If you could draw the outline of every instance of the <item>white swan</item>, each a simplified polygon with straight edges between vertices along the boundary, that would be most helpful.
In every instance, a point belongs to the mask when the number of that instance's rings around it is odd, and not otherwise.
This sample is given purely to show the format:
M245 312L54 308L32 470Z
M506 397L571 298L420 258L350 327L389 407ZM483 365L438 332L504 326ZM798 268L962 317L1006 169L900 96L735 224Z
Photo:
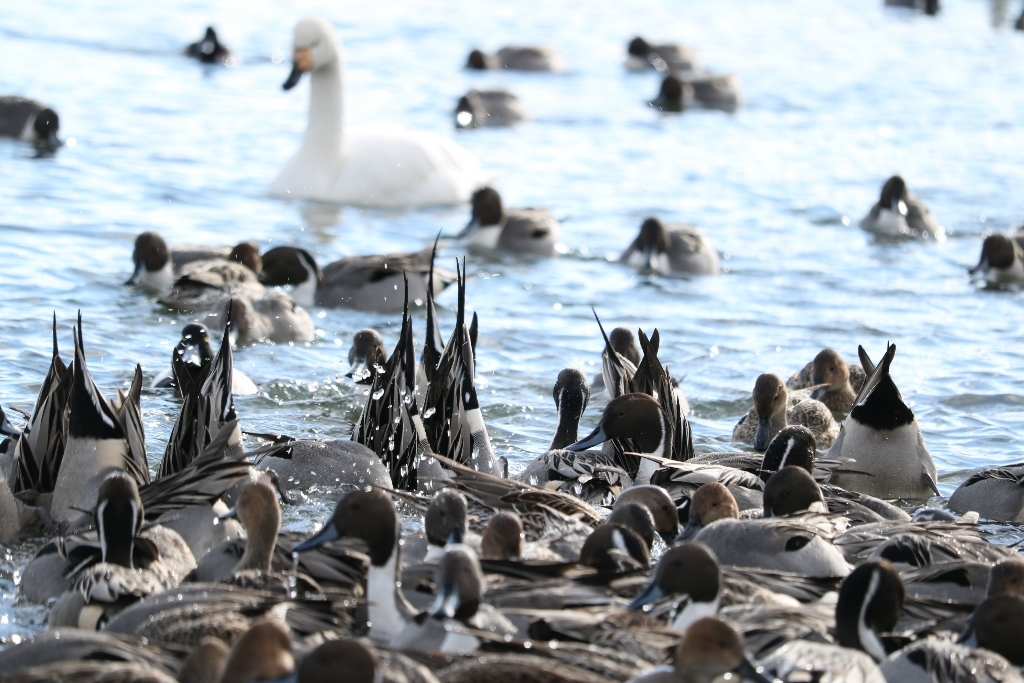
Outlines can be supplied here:
M309 72L311 81L308 126L300 148L269 188L270 194L281 197L310 199L360 205L389 207L457 204L466 202L474 190L486 181L474 156L450 140L433 133L389 130L375 130L356 135L342 137L342 51L331 27L324 19L304 18L294 28L292 72L283 87L287 90L293 87L305 72Z

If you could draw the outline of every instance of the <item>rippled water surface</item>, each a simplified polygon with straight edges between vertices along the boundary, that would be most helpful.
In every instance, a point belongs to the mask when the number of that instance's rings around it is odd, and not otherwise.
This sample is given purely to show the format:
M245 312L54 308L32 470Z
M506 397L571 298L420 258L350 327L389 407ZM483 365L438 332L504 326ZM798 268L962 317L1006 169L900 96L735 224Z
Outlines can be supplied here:
M518 462L544 450L555 428L552 381L563 366L594 372L602 345L590 311L594 305L606 323L661 330L663 361L685 382L698 450L725 447L759 372L789 375L829 344L854 361L860 343L877 359L888 340L899 346L892 374L918 416L947 496L974 467L1022 460L1017 437L1024 415L1021 294L977 290L966 279L985 232L1010 229L1024 216L1022 146L1024 37L1004 24L1005 3L949 0L937 19L883 8L876 2L725 0L678 2L579 2L477 3L407 0L385 3L165 3L126 8L122 2L10 3L0 15L0 93L37 97L57 109L70 144L52 158L35 158L24 144L0 141L0 403L30 409L49 362L49 316L56 310L66 360L74 314L82 308L90 369L106 393L126 385L137 361L149 379L165 366L185 320L120 284L130 273L133 238L143 230L158 230L171 242L295 244L312 250L321 264L346 255L422 248L439 231L451 237L468 219L467 207L398 212L285 202L266 197L265 188L297 146L305 126L308 82L283 93L292 25L307 13L331 19L345 47L346 122L434 130L458 140L490 169L508 205L548 206L563 223L563 257L535 262L470 254L469 301L482 320L478 352L482 406L496 450ZM307 346L259 346L237 350L236 364L260 384L260 395L236 400L245 429L345 438L364 396L341 377L352 332L374 325L394 344L397 316L316 309L317 342ZM740 74L745 104L735 116L704 110L661 116L644 103L658 92L657 75L625 73L620 60L632 35L690 43L711 70ZM720 277L691 280L650 279L612 262L650 214L696 224L710 236L727 270ZM901 172L951 233L946 243L879 243L856 227L887 176ZM467 88L504 85L521 97L533 120L513 130L453 131L451 110ZM555 44L568 64L565 74L470 74L460 68L470 48L496 49L507 42ZM6 639L39 627L44 613L14 600L16 573L38 545L30 541L0 556L0 635ZM210 22L243 58L235 68L205 69L178 54ZM158 460L179 407L170 395L146 391L142 402L151 462ZM328 513L330 502L313 500L285 514L290 528L313 528ZM441 296L443 327L454 320L455 291ZM583 425L588 432L603 403L596 396ZM448 245L441 264L450 266L461 249Z

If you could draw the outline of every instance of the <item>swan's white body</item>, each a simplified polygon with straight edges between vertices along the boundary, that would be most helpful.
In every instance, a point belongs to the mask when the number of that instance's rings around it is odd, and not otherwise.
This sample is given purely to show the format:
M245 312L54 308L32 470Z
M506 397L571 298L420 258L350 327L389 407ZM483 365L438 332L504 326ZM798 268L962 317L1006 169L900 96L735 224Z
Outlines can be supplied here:
M303 19L295 28L294 46L296 53L307 50L311 83L308 125L301 146L269 188L270 194L282 197L308 199L366 206L401 207L466 203L474 190L486 181L474 156L452 141L437 134L387 129L372 129L343 136L342 99L342 52L328 23L318 19Z

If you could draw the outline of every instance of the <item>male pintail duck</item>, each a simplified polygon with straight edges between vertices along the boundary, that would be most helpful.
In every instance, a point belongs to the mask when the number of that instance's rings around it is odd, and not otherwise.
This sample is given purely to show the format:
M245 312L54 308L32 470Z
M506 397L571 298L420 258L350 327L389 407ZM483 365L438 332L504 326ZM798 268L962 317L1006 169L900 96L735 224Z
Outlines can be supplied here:
M859 394L856 403L829 452L829 457L850 463L834 469L831 482L837 486L885 499L903 498L921 500L938 493L936 469L913 412L906 404L890 375L890 366L896 351L895 344L890 346Z
M14 138L54 148L62 144L58 138L59 128L59 117L55 111L36 101L16 96L2 96L0 100L0 137Z
M950 683L954 682L981 683L1021 683L1024 679L1017 668L1002 656L988 649L971 647L940 636L930 636L913 643L893 654L879 666L887 681L899 681L909 683Z
M710 482L700 486L695 490L690 498L687 514L686 526L681 535L682 539L692 539L707 526L716 521L723 519L739 519L739 507L735 498L726 486L720 482Z
M308 122L300 148L286 164L267 191L273 196L291 199L306 199L364 206L409 207L458 204L468 200L472 190L481 185L484 179L476 158L457 144L434 133L378 130L343 137L342 96L342 51L331 24L320 18L304 18L295 25L293 41L292 70L282 88L289 91L308 72L311 80Z
M471 539L468 527L468 506L465 496L453 489L442 489L433 496L424 514L423 533L407 537L404 543L405 561L422 561L428 563L436 563L444 554L446 548L451 545L465 543L476 549L480 547L481 539L475 532Z
M189 312L206 311L225 298L234 295L262 298L268 294L258 278L262 268L262 260L255 245L245 242L234 248L228 260L218 260L194 261L183 268L182 273L159 299L159 303L175 310Z
M355 333L348 355L349 371L345 374L358 384L370 384L376 366L383 366L387 362L388 356L382 337L376 330L364 329Z
M884 238L902 238L911 237L935 239L941 241L945 239L945 230L934 217L921 199L908 191L907 186L903 178L897 175L888 179L882 187L880 198L860 223L861 228Z
M169 652L145 643L118 635L72 628L52 628L33 633L16 644L9 644L0 654L0 671L4 672L5 678L20 671L64 662L73 663L129 663L163 671L169 675L177 669L178 659ZM55 680L48 677L29 679L40 682ZM69 680L84 680L77 677ZM96 681L108 680L100 677Z
M252 625L233 645L224 663L219 683L247 683L259 681L287 681L295 672L295 660L292 650L291 638L288 630L277 618L267 618Z
M95 504L95 495L107 470L111 468L127 470L140 485L150 482L149 467L146 458L140 408L134 390L121 397L120 403L111 402L102 396L86 366L81 314L79 314L75 340L74 376L69 413L67 443L54 486L50 514L55 521L69 521L82 509L91 509ZM137 370L137 379L141 380L141 371Z
M501 48L494 55L487 54L477 49L472 50L467 59L466 68L473 70L507 70L541 72L559 72L564 68L564 64L553 48L537 46L507 46Z
M669 74L662 80L658 95L648 103L658 111L678 113L692 106L694 98L693 87L674 74Z
M662 81L658 96L648 104L660 111L671 112L680 112L696 104L708 109L714 109L732 113L738 109L742 101L739 91L739 83L736 75L704 75L681 78L674 74L668 74Z
M1016 667L1024 666L1024 649L1016 636L1024 625L1024 600L1018 595L1003 594L989 597L973 612L964 631L959 637L958 642L973 647L986 649L1000 654Z
M738 504L740 511L762 511L764 483L759 475L719 464L703 464L690 461L681 462L655 458L650 455L642 455L643 459L656 461L658 469L651 477L651 483L663 488L682 511L692 504L692 497L697 490L710 483L721 483L727 488Z
M264 471L273 471L281 483L288 488L305 491L313 487L323 489L342 490L363 489L370 486L386 489L392 489L392 481L388 469L376 454L361 443L343 439L330 440L306 439L285 439L274 449L259 457L257 467Z
M693 542L686 542L668 550L660 559L650 581L641 593L626 608L630 610L637 610L669 596L677 597L680 603L669 623L671 627L683 632L698 619L717 615L722 595L722 577L717 557L705 544Z
M714 275L719 272L718 255L705 235L695 228L684 224L666 224L657 218L651 217L643 221L638 235L620 257L620 262L666 275Z
M694 49L675 43L651 44L639 36L632 39L627 46L627 54L625 60L625 67L631 71L643 71L654 69L663 72L668 70L677 72L682 71L698 71L700 67Z
M692 622L675 651L673 665L658 668L631 679L630 683L711 683L726 674L738 674L738 678L751 680L757 683L773 683L759 672L745 655L743 641L733 628L714 617L705 617Z
M516 513L508 511L499 511L489 519L481 538L481 558L485 560L518 560L524 555L523 543L525 535L522 522Z
M643 537L631 528L617 523L609 522L595 529L587 538L580 552L579 564L591 567L603 574L626 572L648 569L650 565L650 550Z
M1024 283L1024 250L1020 242L1021 238L1016 235L1012 237L1001 234L994 234L986 237L983 242L980 258L977 265L969 269L969 273L973 278L977 277L992 285Z
M453 544L445 550L437 565L434 580L437 590L437 596L433 604L426 612L407 624L391 641L390 645L397 649L424 650L449 653L467 653L475 651L480 646L480 640L465 629L481 630L499 635L515 635L516 629L503 615L492 607L483 603L486 583L476 553L465 544Z
M786 681L804 680L801 676L812 676L817 680L881 683L885 680L876 663L885 660L887 654L878 635L890 632L897 623L904 598L904 586L897 571L886 561L865 563L854 570L842 581L835 607L835 637L837 644L800 639L784 643L762 662L766 670Z
M181 387L201 385L208 372L208 365L214 360L215 356L208 328L201 323L189 323L182 330L180 342L172 350L171 365L158 373L151 382L150 388L175 388L180 396L185 394ZM246 375L232 366L232 379L231 394L236 395L255 395L258 389L254 382Z
M389 650L377 650L363 641L341 638L333 640L328 640L308 654L302 661L297 670L297 683L335 683L339 670L344 670L346 681L353 683L437 683L437 679L427 667L399 653Z
M230 260L249 265L257 273L259 269L258 250L253 244L242 243L233 247L214 247L191 245L181 245L170 248L159 233L150 231L139 234L135 239L132 257L134 268L132 276L124 283L129 286L138 286L161 296L169 291L176 278L182 275L185 267L193 263L223 260Z
M229 330L236 344L249 345L261 342L268 342L276 344L299 343L309 343L315 341L316 329L308 311L282 291L268 291L259 297L243 292L226 297L215 303L206 317L206 322L219 325L225 320L230 320Z
M628 328L619 326L613 329L609 335L609 342L612 350L630 364L633 373L640 362L640 350L634 333ZM591 394L606 390L604 375L604 358L609 353L606 346L602 354L602 372L596 375L590 386Z
M846 415L852 408L858 393L868 377L860 365L849 366L840 354L831 348L826 348L817 354L813 360L787 380L786 385L789 390L798 390L815 387L809 397L823 403L835 414Z
M232 65L237 61L231 51L219 41L218 37L213 27L208 26L204 36L201 40L187 46L184 52L186 56L194 58L203 63L212 64Z
M899 7L917 10L929 15L936 15L941 9L940 0L884 0L884 6L891 7Z
M529 254L541 256L555 256L557 243L560 233L560 223L545 209L530 208L516 209L504 209L500 194L490 186L475 190L471 199L471 219L457 237L465 240L471 245L519 254Z
M819 401L810 398L810 392L805 390L789 393L780 378L772 373L764 373L757 378L753 391L754 406L735 426L732 437L734 441L750 444L758 451L766 450L773 436L790 423L806 426L814 435L818 448L830 448L839 433L839 429L829 409Z
M721 514L718 520L709 524L705 521L709 515L705 512L700 515L704 526L692 539L707 544L724 564L758 567L804 574L819 577L842 577L849 573L850 567L840 551L825 537L820 529L801 519L756 519L742 520ZM731 497L726 488L722 487L722 498ZM717 486L713 483L705 486Z
M298 304L307 308L318 306L331 308L341 307L388 312L402 311L403 272L409 279L410 300L425 302L431 274L433 291L438 294L456 279L450 273L439 268L432 269L432 247L416 252L348 257L329 264L321 271L309 251L290 247L276 247L263 255L263 269L259 280L268 286L294 285L290 295Z
M515 95L505 89L489 90L480 90L472 89L460 98L454 113L456 127L462 129L488 127L509 127L529 118L522 104Z
M643 541L649 552L653 549L656 533L655 521L652 513L646 506L638 502L628 502L614 507L605 524L616 524L633 530Z
M1024 463L1015 463L977 472L961 483L951 496L948 503L949 509L961 515L971 511L976 512L983 518L999 522L1021 523L1024 519Z
M369 608L370 636L377 641L389 644L413 619L415 613L396 584L400 580L401 554L399 519L392 501L388 494L378 490L365 491L359 490L344 495L338 502L332 515L321 530L293 548L293 552L298 553L313 549L329 541L345 537L359 538L366 542L370 563L366 587Z
M781 517L805 511L818 512L828 512L827 505L820 489L811 475L803 468L796 466L787 466L780 469L769 478L765 485L763 497L764 505L764 518Z
M159 525L153 525L143 530L144 509L135 480L125 472L115 470L101 483L93 515L99 542L98 554L87 544L72 549L70 541L65 541L72 591L64 595L54 607L50 623L56 626L75 626L98 629L125 604L178 585L195 566L195 559L183 538L175 532Z

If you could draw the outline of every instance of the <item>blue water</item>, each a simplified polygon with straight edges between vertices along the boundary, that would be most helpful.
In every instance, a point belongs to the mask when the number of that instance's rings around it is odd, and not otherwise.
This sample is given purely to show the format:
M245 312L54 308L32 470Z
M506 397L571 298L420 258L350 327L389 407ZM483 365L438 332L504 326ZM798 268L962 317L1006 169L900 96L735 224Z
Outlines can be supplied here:
M874 1L762 0L482 3L400 0L383 4L190 2L138 6L96 0L8 4L0 15L0 92L39 98L59 111L68 145L52 158L36 159L24 144L0 140L0 403L30 409L49 361L49 317L57 311L65 359L70 357L70 325L81 308L90 369L108 396L127 383L137 362L149 379L165 365L185 320L119 284L130 274L133 238L143 230L158 230L171 242L293 244L312 250L321 264L346 255L423 248L439 230L451 236L468 220L467 207L399 212L271 200L264 190L297 146L305 126L309 80L285 94L292 25L305 14L330 18L345 48L346 122L439 131L476 153L510 206L546 206L563 219L564 256L536 262L470 255L469 304L482 318L478 355L482 408L497 451L519 462L544 450L555 427L551 384L564 366L595 372L602 344L589 309L594 305L606 323L661 330L663 360L685 383L698 450L727 447L733 423L749 406L754 378L767 370L787 377L829 344L854 361L859 343L877 358L889 340L899 347L892 373L919 419L947 496L972 468L1022 460L1017 435L1024 418L1021 293L980 291L967 281L985 232L1009 230L1024 217L1022 139L1024 36L1006 24L1019 3L948 0L938 18L883 8ZM316 309L317 343L299 346L259 346L237 350L236 364L260 384L261 394L236 401L245 429L345 438L364 397L342 378L351 333L372 325L394 344L397 316ZM645 104L659 89L656 74L627 74L622 67L625 42L635 34L691 44L709 69L739 74L745 103L735 116L704 110L661 116ZM650 214L696 224L707 233L724 260L721 277L678 281L640 276L613 261ZM887 176L899 171L951 233L946 243L879 243L856 227ZM454 131L451 110L466 89L505 86L520 97L533 119L514 130ZM470 48L496 49L506 43L555 45L568 63L565 74L471 74L460 68ZM33 540L6 550L0 562L0 637L12 638L41 626L44 610L15 601L16 571L39 545ZM203 68L178 54L211 23L243 60L234 68ZM158 459L179 407L166 393L142 396L151 461ZM328 513L330 502L313 500L285 512L290 528L311 529ZM443 327L454 321L454 291L441 296ZM602 402L596 396L582 429L595 423ZM442 251L442 266L464 252L452 244Z

